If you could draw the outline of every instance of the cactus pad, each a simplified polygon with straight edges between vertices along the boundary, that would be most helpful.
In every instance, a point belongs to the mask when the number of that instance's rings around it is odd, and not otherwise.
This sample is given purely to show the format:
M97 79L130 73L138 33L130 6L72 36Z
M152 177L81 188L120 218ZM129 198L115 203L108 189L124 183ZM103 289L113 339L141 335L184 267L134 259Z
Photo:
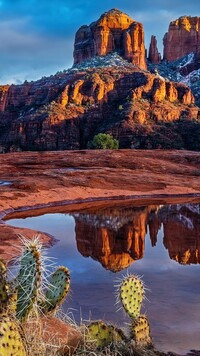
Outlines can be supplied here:
M120 342L125 338L122 331L118 329L111 325L106 324L101 321L97 321L92 323L88 326L88 330L87 337L88 341L95 342L95 343L98 348L102 348L111 344L112 343L116 343Z
M50 276L49 281L49 288L46 292L45 296L45 300L41 307L43 312L46 313L50 312L54 312L57 308L62 302L66 296L69 290L70 284L70 276L69 271L66 267L62 266L61 266Z
M5 356L9 356L13 355L18 356L25 356L27 355L26 351L25 342L21 333L21 331L17 323L16 323L5 314L0 314L0 355Z
M17 296L16 313L17 318L21 321L25 321L29 313L33 306L37 296L41 281L41 254L39 246L35 242L27 244L22 254L19 274L16 279Z
M1 275L5 276L6 272L6 266L3 260L1 258L0 260L0 275Z
M119 295L122 303L125 310L131 318L136 318L139 316L142 303L144 295L144 286L141 280L137 277L133 275L129 276L123 280L119 288Z
M6 267L3 261L0 258L0 308L3 309L5 308L8 302L9 298L8 294L9 292L9 287L6 278Z
M133 320L133 321L131 325L131 336L134 340L137 346L146 346L152 342L150 334L150 328L148 320L146 316L144 315L140 315L137 319Z

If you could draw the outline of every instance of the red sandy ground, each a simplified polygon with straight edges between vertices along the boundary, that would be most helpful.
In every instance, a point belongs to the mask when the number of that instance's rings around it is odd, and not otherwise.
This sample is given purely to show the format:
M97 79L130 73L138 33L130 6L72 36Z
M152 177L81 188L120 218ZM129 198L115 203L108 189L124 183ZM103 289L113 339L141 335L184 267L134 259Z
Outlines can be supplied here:
M186 200L187 195L200 196L200 153L185 151L173 151L155 150L151 151L133 150L89 150L87 151L28 152L4 154L0 155L0 180L12 182L9 186L0 185L0 218L13 217L18 213L18 217L38 214L47 210L47 208L57 210L59 205L67 205L64 211L72 209L75 203L77 209L89 204L96 204L97 200L107 201L111 198L121 200L128 198L137 198L137 204L141 203L141 199L151 200L156 197L166 201ZM14 246L17 242L17 234L21 233L30 238L38 232L26 229L18 229L11 227L0 220L0 250L2 257L8 260L17 252ZM45 243L50 243L53 239L42 232L41 237Z
M13 184L6 186L0 185L0 250L1 256L8 261L19 252L14 246L21 243L16 235L20 233L30 238L39 232L25 229L10 227L1 219L6 218L37 215L49 211L65 211L73 209L78 209L99 204L110 204L110 199L123 201L127 198L132 199L136 205L147 204L156 198L159 203L168 202L183 202L189 198L195 201L200 201L200 153L181 151L166 151L158 150L150 151L128 150L98 151L78 151L13 153L0 155L0 181L8 181ZM66 325L57 326L58 338L63 334L63 330L67 327L67 340L62 341L73 347L80 341L80 336L75 331ZM42 232L41 236L44 243L51 243L53 238ZM54 326L52 332L48 331L50 336L55 334ZM51 328L51 323L47 322Z

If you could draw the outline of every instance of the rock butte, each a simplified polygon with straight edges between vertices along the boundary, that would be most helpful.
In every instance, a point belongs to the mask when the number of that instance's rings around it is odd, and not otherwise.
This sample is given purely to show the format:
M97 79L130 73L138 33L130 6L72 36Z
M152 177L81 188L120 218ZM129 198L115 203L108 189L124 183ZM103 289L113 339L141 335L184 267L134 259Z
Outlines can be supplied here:
M88 26L83 26L76 32L74 47L74 63L76 64L81 62L86 59L96 56L105 55L113 51L117 52L124 58L143 69L147 68L146 64L144 40L144 32L142 24L131 19L128 15L116 9L112 9L101 16L100 19Z
M157 205L150 205L137 208L133 208L127 200L126 206L118 204L118 206L97 209L93 208L82 212L75 216L75 227L77 246L79 252L85 257L91 257L101 263L103 267L114 272L125 269L137 260L143 258L145 250L145 238L149 229L149 232L152 246L156 246L159 228L163 225L164 240L163 241L164 245L168 251L170 258L175 260L182 264L200 264L200 237L198 233L200 226L199 212L189 208L189 204L184 204L180 209L180 205L171 207L166 206L161 208ZM183 217L193 225L193 230L189 224L183 222ZM118 228L116 228L116 220L118 224ZM182 222L180 219L180 213L182 217Z
M168 31L165 35L163 40L164 48L164 54L163 58L168 61L173 61L178 59L190 53L197 53L200 47L200 18L198 17L183 16L176 20L171 22L170 23Z
M152 74L146 70L146 64L144 42L144 34L142 25L117 9L113 9L101 15L100 19L88 26L82 26L76 33L74 48L74 63L80 63L85 59L95 58L96 55L108 56L111 52L116 51L122 56L118 65L93 68L84 69L80 67L33 82L26 82L21 85L0 85L0 152L31 150L56 150L85 149L96 134L103 132L111 134L119 140L120 148L167 148L196 149L196 146L191 148L178 126L181 119L185 119L188 125L186 130L191 138L191 142L196 142L193 136L199 130L199 126L194 129L190 123L199 122L200 114L199 108L195 104L194 96L189 88L184 84L172 82L158 74ZM170 48L178 47L177 40L181 49L175 56L186 53L185 44L190 39L197 38L194 42L198 45L199 18L184 17L173 22L165 39L166 45ZM149 54L150 61L159 65L160 59L155 36L152 36ZM178 39L175 33L187 34L187 41L180 35ZM170 54L166 53L166 59L170 60ZM171 126L166 125L175 123L176 129Z

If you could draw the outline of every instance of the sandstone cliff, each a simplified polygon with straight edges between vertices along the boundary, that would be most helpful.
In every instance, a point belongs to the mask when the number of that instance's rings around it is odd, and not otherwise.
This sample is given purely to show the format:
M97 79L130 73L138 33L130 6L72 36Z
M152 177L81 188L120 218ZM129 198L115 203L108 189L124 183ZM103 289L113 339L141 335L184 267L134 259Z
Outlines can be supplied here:
M81 254L86 257L91 257L101 263L103 267L112 271L115 272L122 270L130 265L135 261L142 258L144 253L144 243L147 230L147 220L149 212L154 209L154 205L149 207L138 209L131 208L117 209L106 209L101 212L101 210L93 214L78 214L75 218L75 226L77 246L78 249Z
M155 64L159 64L161 61L161 55L158 50L157 45L157 43L156 36L151 36L151 40L149 48L149 52L148 59L151 63Z
M200 45L200 18L198 17L183 16L176 20L170 23L168 31L165 35L163 40L164 48L164 54L163 58L168 61L173 61L178 59L190 53L197 53L199 49Z
M185 85L166 81L161 77L138 69L130 65L126 67L96 68L77 72L73 70L34 82L0 88L0 100L2 104L0 108L0 145L5 147L5 151L14 150L41 150L74 149L85 148L94 135L100 132L112 133L120 142L120 147L129 147L139 134L140 147L151 144L164 145L164 137L158 144L152 136L152 142L143 144L144 138L152 134L153 126L160 122L174 122L183 117L188 120L199 118L199 109L194 104L194 98L189 88ZM172 142L175 129L172 129ZM174 137L175 145L177 141Z
M199 204L195 205L186 204L182 206L171 206L166 214L166 208L163 209L160 216L163 222L163 226L164 236L163 242L169 253L170 258L182 264L200 264L200 238L199 231L200 227L199 212Z
M167 148L200 150L200 114L199 109L195 104L194 96L188 86L166 79L165 69L162 76L157 73L152 74L146 70L143 26L118 10L113 9L101 16L99 20L88 26L83 26L78 30L75 40L74 60L77 65L68 70L34 82L26 82L22 85L0 86L0 153L21 150L55 150L87 148L89 143L97 133L103 132L111 134L119 140L120 148ZM179 39L176 34L185 33L190 37L180 35L182 39L195 37L198 32L198 18L182 18L170 24L170 29L175 28L175 33L171 29L165 39L166 45L171 43L174 47ZM164 65L160 60L155 37L153 35L150 46L149 57L159 68ZM188 70L191 63L182 67L182 70ZM180 41L181 49L185 48L184 41ZM200 55L198 51L195 55L198 63ZM181 51L175 55L181 55ZM195 43L199 43L197 38Z
M100 19L88 26L82 26L77 32L75 37L74 52L74 64L79 63L86 59L96 56L106 55L107 54L114 51L118 52L124 58L143 69L146 69L145 49L144 42L144 33L142 24L135 21L122 12L116 9L112 9L101 16Z
M77 246L78 250L83 256L92 258L99 261L103 267L114 272L122 270L143 257L145 249L145 241L146 240L148 228L152 246L156 246L159 231L163 225L163 245L167 248L170 258L182 264L200 264L200 240L198 231L200 227L199 218L199 204L194 205L190 204L181 205L170 205L162 206L150 205L145 207L137 208L125 207L127 208L107 208L102 210L85 212L74 215Z

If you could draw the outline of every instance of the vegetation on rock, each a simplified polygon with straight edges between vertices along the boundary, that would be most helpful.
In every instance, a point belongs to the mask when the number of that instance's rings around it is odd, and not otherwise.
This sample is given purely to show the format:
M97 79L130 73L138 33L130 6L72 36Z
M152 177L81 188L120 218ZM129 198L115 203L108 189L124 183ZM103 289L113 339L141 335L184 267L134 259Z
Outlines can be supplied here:
M118 140L113 138L112 135L103 133L98 133L100 134L95 135L92 141L88 144L88 148L97 149L118 149L119 147L119 142Z

